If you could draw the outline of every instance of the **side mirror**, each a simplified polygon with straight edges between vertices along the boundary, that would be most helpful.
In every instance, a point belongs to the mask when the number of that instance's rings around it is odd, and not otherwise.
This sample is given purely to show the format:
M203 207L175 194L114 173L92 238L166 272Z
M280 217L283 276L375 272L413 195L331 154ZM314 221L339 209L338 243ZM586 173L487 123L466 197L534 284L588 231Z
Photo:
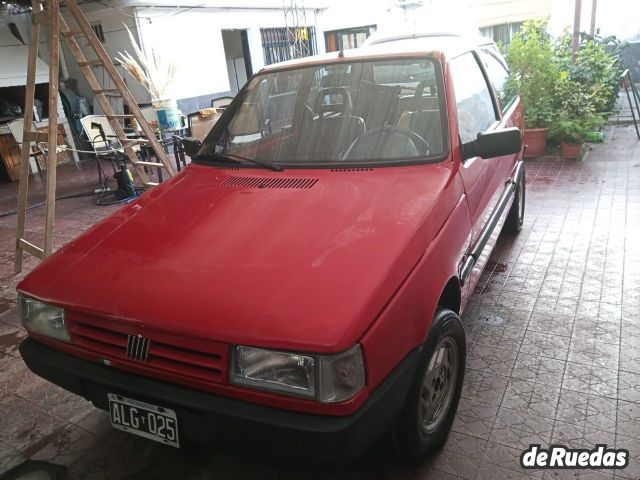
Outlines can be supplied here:
M522 148L522 140L521 131L516 127L512 127L504 129L485 133L480 133L475 140L462 145L462 158L464 160L478 156L482 158L489 158L519 153Z
M202 142L199 140L192 137L186 137L182 139L182 142L185 154L190 157L194 157L202 146Z

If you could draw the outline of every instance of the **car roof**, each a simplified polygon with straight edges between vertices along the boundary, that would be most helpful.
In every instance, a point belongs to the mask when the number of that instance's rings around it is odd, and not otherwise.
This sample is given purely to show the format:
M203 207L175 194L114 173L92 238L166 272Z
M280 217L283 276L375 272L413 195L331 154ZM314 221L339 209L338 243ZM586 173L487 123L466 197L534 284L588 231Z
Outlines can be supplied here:
M471 50L483 46L496 45L492 39L479 36L466 36L450 33L414 33L385 36L372 36L362 47L345 50L341 52L333 52L272 64L261 69L262 72L287 68L304 67L313 65L343 61L375 59L375 58L425 54L436 55L441 54L448 58L452 58Z

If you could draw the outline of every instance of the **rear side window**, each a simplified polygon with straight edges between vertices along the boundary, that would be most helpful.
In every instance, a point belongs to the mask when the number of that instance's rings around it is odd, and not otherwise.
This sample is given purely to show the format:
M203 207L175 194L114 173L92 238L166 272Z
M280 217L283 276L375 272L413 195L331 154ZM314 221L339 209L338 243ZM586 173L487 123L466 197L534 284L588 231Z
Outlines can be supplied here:
M450 69L453 80L456 102L460 139L463 144L475 140L478 134L486 130L497 120L491 94L488 85L473 53L467 53L450 60Z
M498 96L503 114L509 108L516 98L515 89L510 86L508 69L504 60L495 48L486 47L480 50L481 57L490 80Z

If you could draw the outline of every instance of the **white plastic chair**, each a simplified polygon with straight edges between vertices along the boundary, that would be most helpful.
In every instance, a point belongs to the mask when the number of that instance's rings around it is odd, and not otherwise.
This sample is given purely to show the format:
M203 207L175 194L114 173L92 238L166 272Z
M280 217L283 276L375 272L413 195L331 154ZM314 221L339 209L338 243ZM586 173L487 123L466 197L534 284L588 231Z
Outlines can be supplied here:
M96 154L101 155L111 154L114 149L120 153L124 152L122 145L107 117L103 115L89 115L80 119L81 124L89 143ZM132 149L136 152L140 151L140 145L134 145ZM102 135L103 132L106 138L106 142Z
M7 124L8 127L11 133L19 147L22 148L23 141L24 123L24 119L20 118L14 120ZM30 151L33 152L33 147L36 146L36 143L32 141L30 146L32 147Z
M7 124L7 126L10 132L21 151L22 149L23 143L24 121L23 117L12 121ZM37 154L41 152L41 148L37 147L36 142L31 141L29 150L30 154L30 169L32 173L39 170L39 166L35 158Z

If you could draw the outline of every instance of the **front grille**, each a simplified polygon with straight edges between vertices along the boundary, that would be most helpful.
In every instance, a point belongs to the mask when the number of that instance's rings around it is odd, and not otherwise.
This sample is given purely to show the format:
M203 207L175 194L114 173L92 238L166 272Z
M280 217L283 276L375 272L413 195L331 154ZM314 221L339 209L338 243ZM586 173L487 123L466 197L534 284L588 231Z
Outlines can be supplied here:
M75 315L68 315L72 343L76 346L99 355L108 361L124 361L181 378L189 378L212 383L221 383L225 381L228 346L222 343L145 331L144 335L130 332L131 327L114 321L84 316L80 318Z

